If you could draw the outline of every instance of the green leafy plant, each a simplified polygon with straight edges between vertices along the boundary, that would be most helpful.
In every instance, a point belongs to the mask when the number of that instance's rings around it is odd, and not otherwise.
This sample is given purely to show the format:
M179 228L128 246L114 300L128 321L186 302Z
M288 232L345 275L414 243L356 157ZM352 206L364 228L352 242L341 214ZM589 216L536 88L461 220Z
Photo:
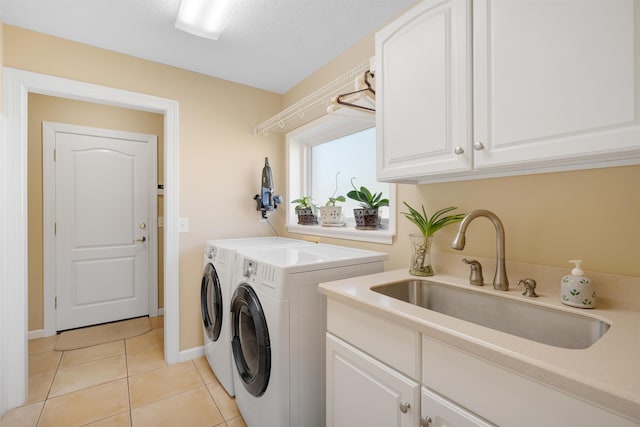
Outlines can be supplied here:
M313 203L312 198L308 196L303 196L303 197L296 199L291 202L292 204L296 204L295 209L297 211L301 209L311 209L314 215L316 215L317 210L317 206Z
M336 173L335 182L335 188L333 194L329 197L327 203L326 201L325 206L335 206L336 202L345 202L346 200L344 196L342 195L336 196L336 195L338 188L338 175L342 172L338 172Z
M368 189L366 187L362 186L358 189L353 182L355 177L351 179L351 184L354 189L347 193L347 197L360 203L361 208L377 208L385 206L389 206L389 200L383 197L383 192L373 193Z
M409 212L401 212L408 220L414 223L425 237L431 236L445 226L461 221L464 217L464 213L442 216L458 208L454 206L448 207L437 211L429 218L423 205L421 207L422 212L419 211L413 208L407 203L403 202L409 210Z

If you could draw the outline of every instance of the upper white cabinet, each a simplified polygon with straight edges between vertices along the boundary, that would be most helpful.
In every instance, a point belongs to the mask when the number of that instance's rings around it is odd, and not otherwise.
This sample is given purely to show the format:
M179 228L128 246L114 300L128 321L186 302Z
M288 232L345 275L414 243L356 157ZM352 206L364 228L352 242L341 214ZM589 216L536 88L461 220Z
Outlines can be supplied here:
M471 116L470 99L471 58L470 39L470 0L449 0L445 1L424 1L381 30L376 35L376 66L377 178L381 181L411 178L422 175L427 171L434 173L457 171L467 171L471 168L470 147L470 120Z
M376 37L378 100L378 179L387 181L428 182L640 163L640 0L498 0L442 1L426 0L379 32Z

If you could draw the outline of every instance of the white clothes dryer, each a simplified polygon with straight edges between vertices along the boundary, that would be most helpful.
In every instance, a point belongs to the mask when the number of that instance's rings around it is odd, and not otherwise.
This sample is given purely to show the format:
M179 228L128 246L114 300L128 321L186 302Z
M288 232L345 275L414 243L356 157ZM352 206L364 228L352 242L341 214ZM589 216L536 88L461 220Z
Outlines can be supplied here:
M230 396L234 396L233 371L230 331L229 311L232 289L233 268L236 250L249 247L266 247L312 245L313 243L300 240L275 237L257 237L253 238L223 239L206 241L204 250L203 271L201 286L201 304L204 338L204 351L209 364L221 384Z
M323 244L310 246L239 250L236 257L236 286L231 303L231 326L236 402L248 427L323 427L325 423L325 358L326 298L317 290L320 282L335 280L381 272L386 254Z

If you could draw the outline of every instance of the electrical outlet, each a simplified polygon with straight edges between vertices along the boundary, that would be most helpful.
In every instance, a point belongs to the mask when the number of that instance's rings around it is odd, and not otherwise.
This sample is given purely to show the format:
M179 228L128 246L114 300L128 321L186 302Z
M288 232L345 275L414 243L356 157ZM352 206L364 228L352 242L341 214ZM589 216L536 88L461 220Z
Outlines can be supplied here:
M189 231L189 218L185 217L181 217L179 218L178 227L178 232L181 233L185 233Z

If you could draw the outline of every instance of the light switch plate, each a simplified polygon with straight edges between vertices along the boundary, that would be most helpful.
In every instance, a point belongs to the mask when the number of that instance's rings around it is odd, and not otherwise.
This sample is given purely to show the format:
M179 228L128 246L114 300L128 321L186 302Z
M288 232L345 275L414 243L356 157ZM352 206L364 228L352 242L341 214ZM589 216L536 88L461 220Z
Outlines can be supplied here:
M186 217L181 217L179 218L178 227L178 232L181 233L185 233L189 231L189 219Z

